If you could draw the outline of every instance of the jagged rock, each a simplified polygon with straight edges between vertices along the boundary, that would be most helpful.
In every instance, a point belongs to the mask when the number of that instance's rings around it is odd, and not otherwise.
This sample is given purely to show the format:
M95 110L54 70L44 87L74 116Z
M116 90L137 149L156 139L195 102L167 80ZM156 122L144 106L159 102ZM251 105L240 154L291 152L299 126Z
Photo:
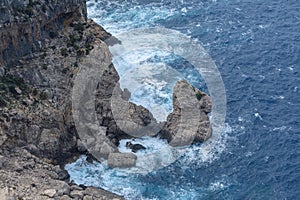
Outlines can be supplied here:
M139 144L134 144L130 142L127 142L126 145L126 147L132 150L132 152L136 153L137 151L146 149L143 145Z
M93 197L88 195L89 196L84 196L83 200L93 200Z
M77 147L79 152L82 153L86 152L87 150L87 148L85 144L79 139L77 141Z
M15 87L15 90L17 94L21 95L22 94L22 90L18 87Z
M0 155L0 169L3 168L5 167L3 166L5 166L7 162L5 157Z
M72 198L66 195L64 195L60 197L60 200L71 200Z
M74 190L72 191L71 191L70 195L71 197L76 199L80 199L84 196L84 192L80 190Z
M0 67L0 77L3 77L5 74L5 68L4 67Z
M210 97L206 94L200 91L191 85L187 81L183 80L182 81L178 81L174 87L173 94L173 104L174 110L167 118L167 122L162 130L159 134L162 139L167 139L170 145L175 146L183 146L191 144L197 142L202 142L206 140L210 137L212 133L212 129L210 123L209 118L207 114L211 111L211 102Z
M117 128L119 128L124 132L128 134L132 137L155 136L161 128L162 124L157 122L153 116L151 112L142 106L129 102L123 99L123 93L125 92L120 89L119 83L117 83L114 89L113 94L113 98L111 98L111 105L112 114L114 121L117 125ZM119 135L120 138L127 138L123 135ZM126 137L129 138L131 137Z
M62 181L57 181L56 184L57 195L60 196L65 195L69 195L70 193L70 187L66 182Z
M109 167L116 168L127 168L135 166L136 162L137 156L132 153L110 153L107 162Z
M56 190L54 189L48 189L44 191L43 194L44 195L48 197L53 198L55 196L56 192Z
M20 59L20 57L30 54L39 50L46 45L46 39L56 37L61 30L79 16L86 18L86 10L85 1L79 0L74 0L70 1L66 0L57 1L54 3L49 3L46 1L39 1L39 3L33 3L29 1L8 1L6 0L1 2L0 19L1 24L0 29L2 37L0 48L0 65L11 65Z

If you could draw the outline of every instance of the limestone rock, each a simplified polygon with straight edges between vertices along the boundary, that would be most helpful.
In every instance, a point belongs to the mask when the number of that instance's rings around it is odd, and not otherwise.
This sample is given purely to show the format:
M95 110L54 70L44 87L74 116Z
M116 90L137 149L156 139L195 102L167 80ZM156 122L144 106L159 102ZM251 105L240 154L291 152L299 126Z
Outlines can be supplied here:
M116 168L127 168L135 166L137 157L135 154L131 153L112 153L110 154L109 155L108 160L107 162L109 167Z
M167 122L164 127L159 134L162 139L167 139L170 145L175 146L183 146L191 144L197 142L202 142L206 140L210 137L212 133L212 129L210 123L209 118L207 114L211 112L211 101L209 96L195 88L186 81L182 80L178 81L174 87L173 94L173 106L174 110L167 118Z
M0 87L8 92L1 93L0 104L0 155L0 200L5 194L9 195L4 199L70 199L70 193L75 194L69 186L67 173L58 167L64 165L68 158L72 158L80 152L77 148L78 133L73 121L72 96L71 92L74 84L74 78L81 69L79 66L82 61L92 49L104 40L111 36L100 26L91 20L86 20L86 2L81 0L65 0L48 2L43 0L42 1L2 0L0 4L0 30L1 34L0 49L0 82L8 77L12 84L8 87ZM106 199L123 198L95 187L91 190L87 187L81 190L87 196L92 196L96 199ZM112 64L106 68L107 72L99 84L105 83L114 85L118 81L118 76ZM107 154L116 150L111 148L111 142L108 138L103 145L95 145L95 150ZM105 109L100 124L110 127L105 118L110 115ZM106 45L102 45L97 49L105 55L110 54ZM110 101L105 101L103 105L109 109ZM100 132L106 137L107 131ZM112 127L110 134L117 128ZM124 97L128 98L128 93L124 93ZM107 88L100 88L105 93ZM100 58L96 63L102 63ZM85 52L81 55L77 55L78 53ZM109 79L116 76L117 79ZM112 92L107 90L108 94ZM95 139L91 137L86 139Z
M84 194L83 191L77 190L73 190L72 192L71 190L70 196L73 198L77 199L81 199L82 198Z
M56 192L56 190L54 189L48 189L44 191L43 194L44 195L48 197L53 198L55 196Z

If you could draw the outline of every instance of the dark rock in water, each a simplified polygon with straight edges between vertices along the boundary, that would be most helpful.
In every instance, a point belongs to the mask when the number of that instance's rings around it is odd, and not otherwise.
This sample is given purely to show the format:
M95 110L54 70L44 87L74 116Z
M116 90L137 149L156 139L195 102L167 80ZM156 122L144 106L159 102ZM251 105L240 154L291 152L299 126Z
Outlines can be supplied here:
M126 147L131 149L132 151L132 152L136 153L137 151L146 149L143 145L139 144L132 144L131 142L127 142L126 145Z

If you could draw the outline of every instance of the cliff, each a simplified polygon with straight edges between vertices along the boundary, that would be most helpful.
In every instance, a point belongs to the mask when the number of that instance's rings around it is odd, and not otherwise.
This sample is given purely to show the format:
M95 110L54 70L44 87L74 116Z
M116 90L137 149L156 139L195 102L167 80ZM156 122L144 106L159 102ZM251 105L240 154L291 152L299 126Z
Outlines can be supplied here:
M69 182L67 173L63 168L66 162L76 159L81 154L86 154L98 160L107 159L110 166L117 167L129 167L135 164L136 156L131 153L126 155L119 153L116 147L120 139L136 137L147 135L152 136L156 135L164 124L158 124L149 111L143 107L129 102L130 92L121 90L118 83L119 77L111 61L111 55L105 42L109 38L114 42L118 42L100 26L86 18L86 6L84 0L44 0L40 1L30 0L5 0L0 3L0 157L0 200L9 198L20 199L24 198L33 199L123 199L118 196L102 190L90 187L78 186ZM211 111L207 95L201 95L201 99L195 100L199 92L186 82L178 85L178 91L174 93L174 111L169 117L159 136L167 139L174 146L186 145L185 139L195 138L195 142L207 140L211 133L211 129L207 115ZM192 118L187 117L187 125L180 122L181 116L187 116L191 108L199 108L199 112L195 112L197 120L190 123ZM190 137L180 136L181 129L187 127L197 134ZM184 113L182 105L195 104ZM72 98L75 89L79 98ZM113 114L112 102L118 112ZM92 77L86 76L85 72L93 73ZM88 71L95 68L97 71ZM77 126L76 121L82 125ZM175 101L181 98L182 101Z
M86 10L85 1L78 0L12 1L5 0L0 3L0 125L0 199L111 199L122 199L122 197L112 194L103 190L90 187L78 186L68 181L69 176L63 168L64 163L82 153L86 153L85 149L80 148L81 143L74 125L72 114L71 93L74 79L79 71L79 66L83 59L94 49L94 45L102 42L111 35L91 20L86 20ZM107 73L103 79L115 85L119 78L114 68L107 66ZM107 47L98 50L105 54L109 54Z
M5 0L0 3L0 44L1 42L0 51L0 65L12 66L20 58L24 56L30 56L31 54L40 50L46 46L49 40L59 35L59 32L63 30L70 25L71 22L78 18L86 18L86 9L85 2L81 0L64 0L60 1L52 0L45 0L41 1L33 0L27 0L23 1L19 0Z

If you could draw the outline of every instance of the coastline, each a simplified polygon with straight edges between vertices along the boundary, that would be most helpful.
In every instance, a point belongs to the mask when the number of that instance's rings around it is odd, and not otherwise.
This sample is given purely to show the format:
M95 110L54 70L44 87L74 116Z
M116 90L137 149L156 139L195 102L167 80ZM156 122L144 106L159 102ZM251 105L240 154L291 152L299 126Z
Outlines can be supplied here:
M51 5L44 2L34 2L27 3L5 2L0 6L7 11L1 19L2 26L0 28L2 34L1 47L0 77L1 81L0 136L0 199L123 199L122 197L98 188L83 186L78 186L70 182L68 173L63 169L65 163L78 157L78 155L85 154L86 150L81 148L81 143L75 129L72 117L71 100L71 90L74 78L79 70L78 65L90 52L97 43L101 43L111 35L100 26L87 18L85 1L61 1ZM27 8L23 10L18 8Z

